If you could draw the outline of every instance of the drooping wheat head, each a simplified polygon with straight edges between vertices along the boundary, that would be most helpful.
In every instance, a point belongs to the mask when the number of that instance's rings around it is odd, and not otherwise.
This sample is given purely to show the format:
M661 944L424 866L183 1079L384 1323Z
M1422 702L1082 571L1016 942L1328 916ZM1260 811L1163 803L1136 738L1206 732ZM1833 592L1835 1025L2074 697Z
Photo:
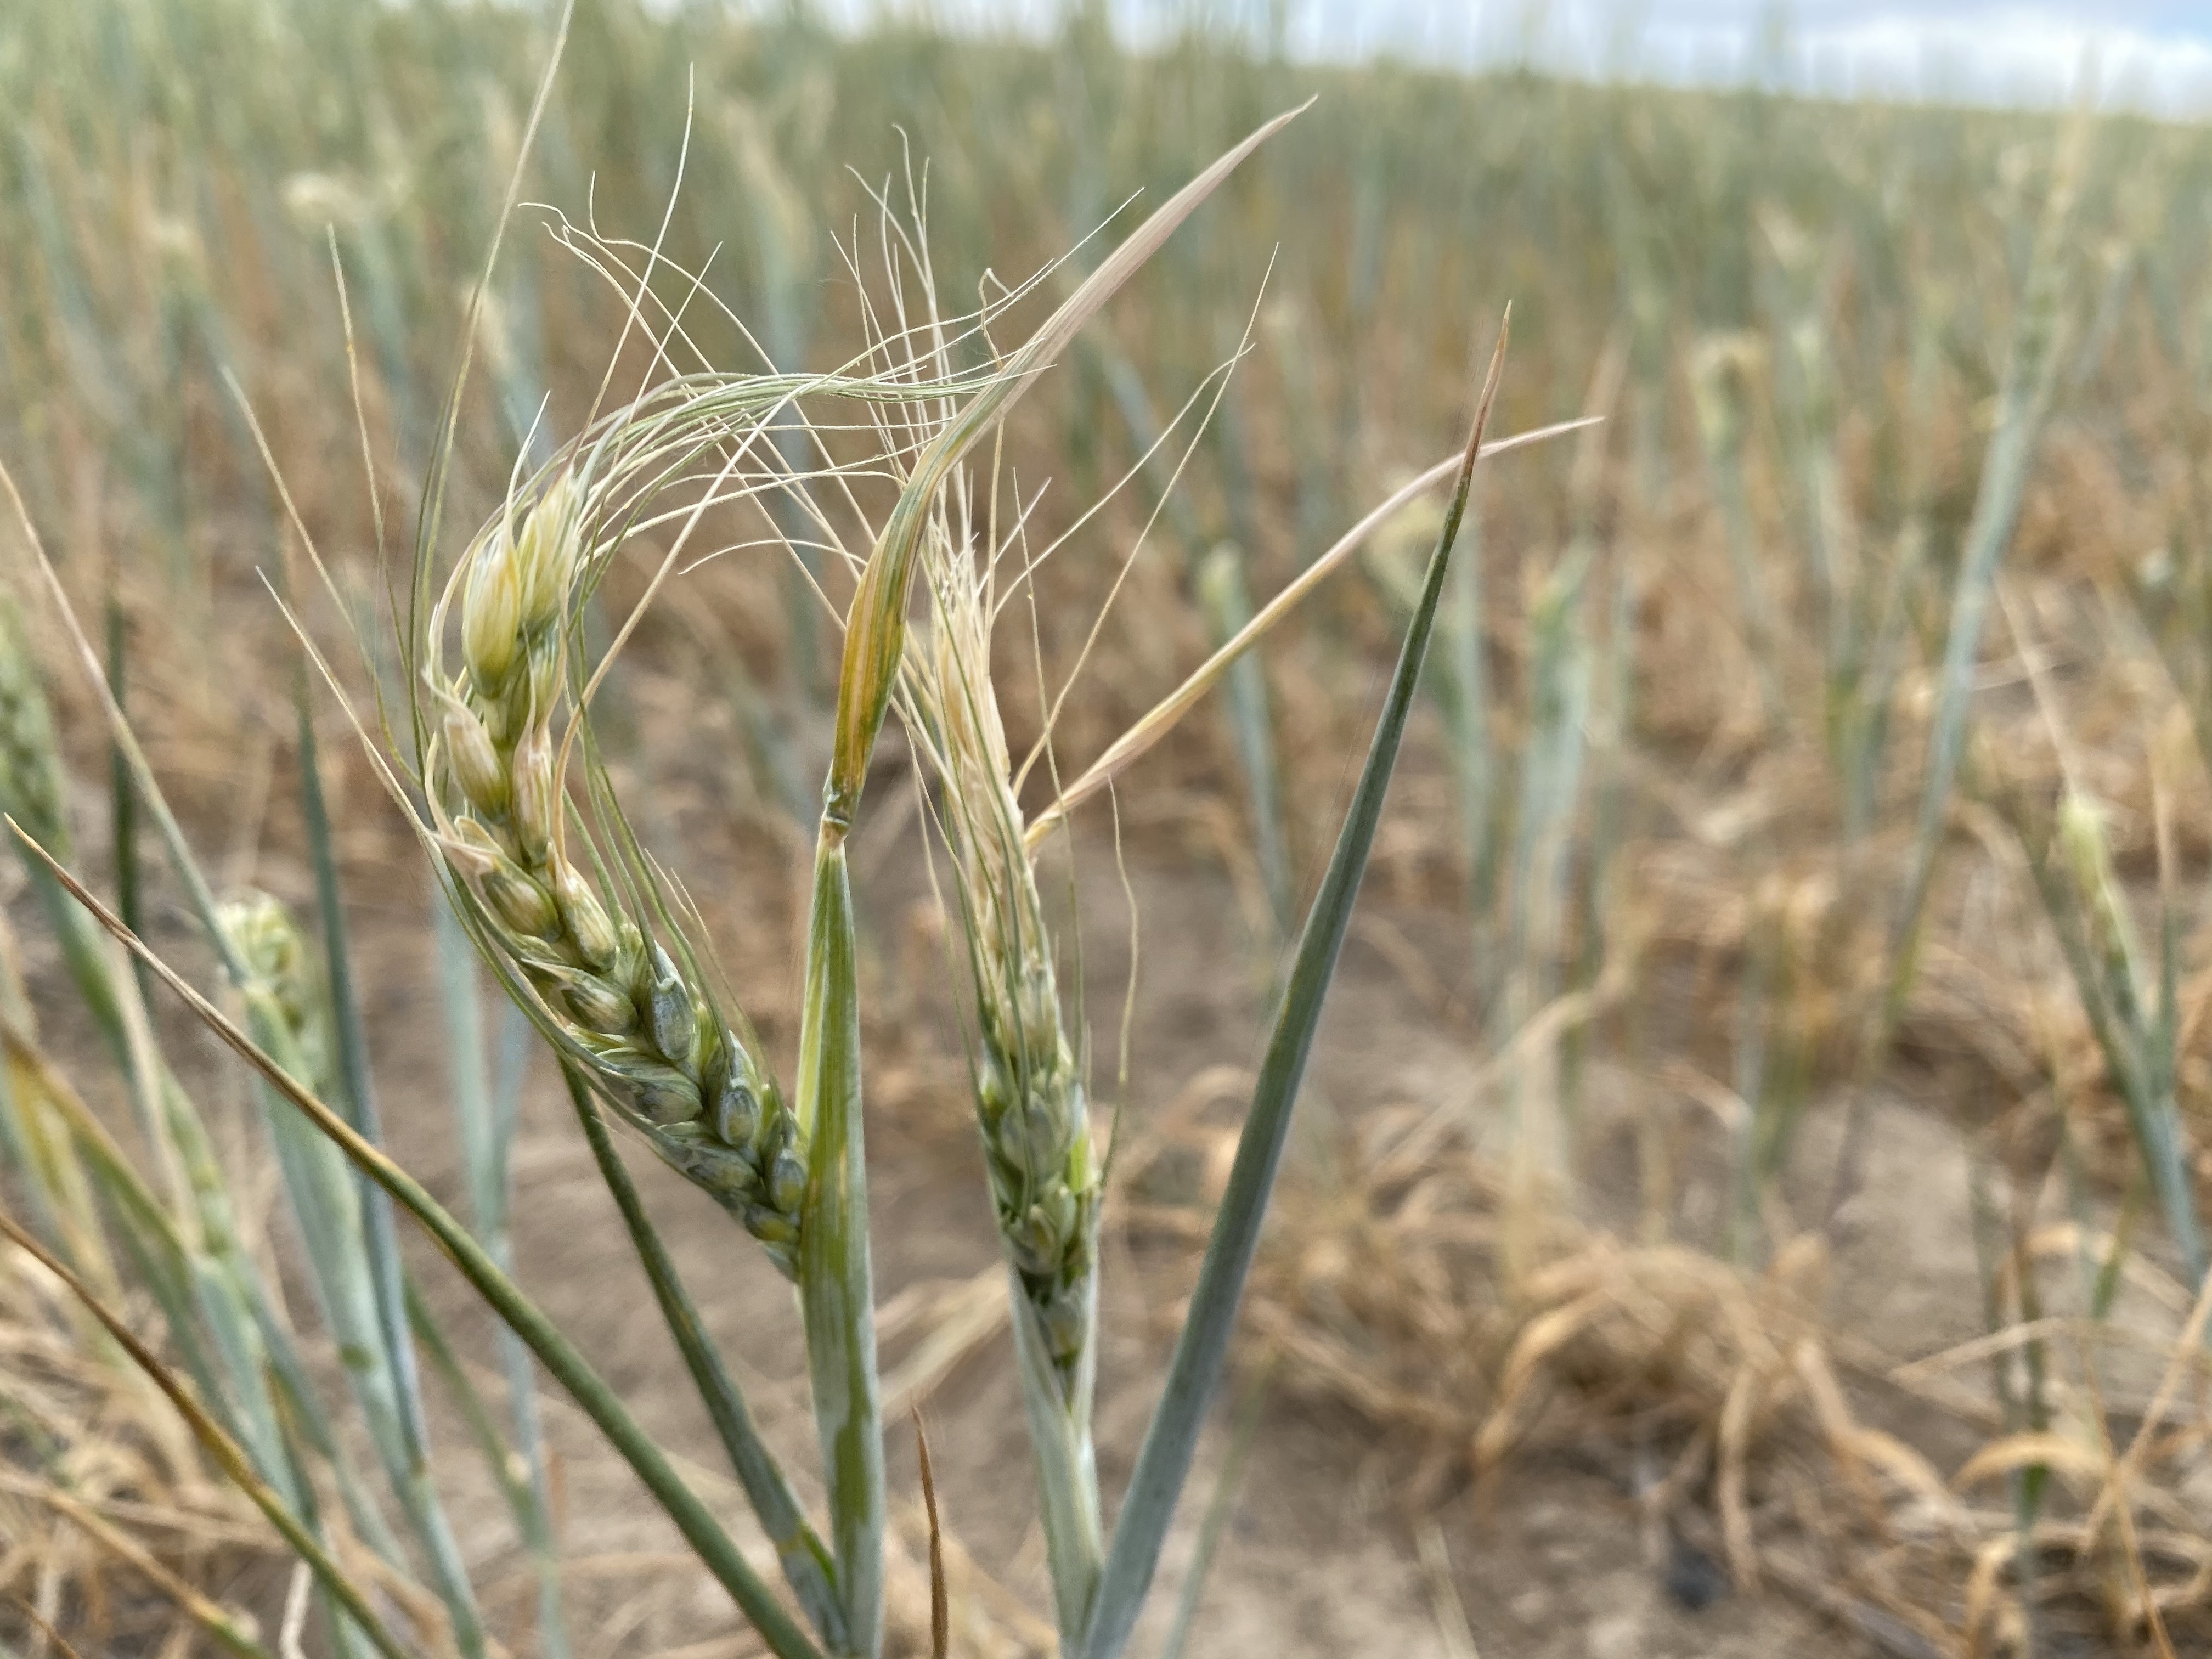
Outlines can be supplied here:
M459 599L461 667L449 675L434 653L425 672L437 720L425 769L438 842L469 922L502 978L561 1053L665 1159L737 1216L788 1275L794 1268L806 1167L799 1126L738 1020L723 1012L678 933L636 872L617 884L567 790L560 717L572 703L571 603L592 524L585 494L565 471L527 501L513 504L481 532L456 568L432 624L434 647L450 605Z

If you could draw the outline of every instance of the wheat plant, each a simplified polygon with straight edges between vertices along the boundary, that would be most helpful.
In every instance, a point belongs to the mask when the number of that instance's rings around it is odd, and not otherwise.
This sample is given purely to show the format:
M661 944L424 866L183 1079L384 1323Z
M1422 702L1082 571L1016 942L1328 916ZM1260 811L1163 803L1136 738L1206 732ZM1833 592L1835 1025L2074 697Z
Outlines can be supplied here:
M383 1152L353 1034L341 919L325 905L323 958L283 906L261 894L217 905L115 698L100 692L130 790L148 811L232 986L236 1017L191 987L67 868L47 728L20 650L4 664L7 803L33 874L115 938L254 1068L325 1326L337 1340L354 1401L435 1588L441 1617L394 1621L322 1533L298 1468L295 1415L240 1407L218 1375L195 1363L196 1391L131 1334L112 1293L13 1223L8 1236L52 1267L183 1412L206 1449L302 1554L342 1649L483 1650L475 1597L428 1476L415 1334L437 1358L446 1344L419 1313L380 1218L387 1202L412 1214L633 1467L771 1649L784 1659L870 1659L882 1650L887 1508L866 1191L856 922L846 853L878 732L896 706L928 760L975 994L975 1093L991 1205L1006 1251L1064 1653L1115 1659L1128 1640L1214 1394L1304 1066L1395 762L1502 361L1502 336L1465 452L1424 481L1456 480L1367 766L1293 966L1215 1242L1127 1498L1110 1533L1103 1525L1089 1419L1096 1364L1097 1232L1103 1174L1035 860L1040 825L1025 822L989 673L1000 547L973 544L971 454L1111 295L1237 166L1291 118L1262 125L1176 194L1093 269L1018 349L962 371L1019 292L969 318L878 331L856 363L835 375L735 374L702 367L653 385L530 469L433 589L445 462L432 469L401 655L410 695L413 752L371 744L377 765L417 825L463 935L552 1050L569 1084L580 1123L748 1498L775 1547L798 1613L789 1612L629 1411L485 1246ZM787 1100L755 1033L714 983L713 955L672 878L637 843L599 752L591 706L613 657L585 653L586 610L610 563L641 530L677 523L678 551L709 507L782 495L777 523L828 522L815 496L860 477L805 411L826 401L870 410L896 495L857 551L819 834L795 1083ZM797 1288L828 1510L817 1531L710 1342L601 1112L715 1199ZM1062 815L1164 732L1297 598L1254 619L1058 804ZM304 722L302 788L327 874L328 823ZM612 282L638 276L627 249L581 237L574 244ZM402 1571L406 1553L361 1493L358 1532ZM356 1492L339 1437L308 1427L308 1449ZM191 1259L173 1213L132 1188L173 1249ZM656 296L640 276L631 316L654 332ZM100 944L106 990L135 984ZM175 1334L229 1327L178 1311ZM910 594L927 592L927 625L908 628ZM663 354L686 337L666 311Z

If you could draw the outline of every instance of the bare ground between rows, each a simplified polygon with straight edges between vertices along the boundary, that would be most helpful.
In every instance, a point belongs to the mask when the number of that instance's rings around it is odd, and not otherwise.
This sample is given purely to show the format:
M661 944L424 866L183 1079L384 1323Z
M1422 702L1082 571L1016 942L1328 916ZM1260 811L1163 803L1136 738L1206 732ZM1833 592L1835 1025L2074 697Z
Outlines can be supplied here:
M1480 1652L1522 1659L1880 1652L1787 1593L1727 1594L1693 1611L1668 1588L1685 1547L1654 1537L1636 1502L1630 1447L1601 1440L1514 1462L1479 1492L1456 1482L1418 1510L1407 1499L1413 1459L1399 1438L1343 1410L1277 1393L1240 1486L1190 1650L1199 1655L1448 1654L1417 1529L1435 1524ZM921 1345L971 1317L998 1257L963 1090L957 975L944 956L925 882L898 857L863 860L872 1006L889 1012L870 1031L870 1174L887 1370L895 1385ZM1228 881L1149 862L1131 870L1143 927L1127 1088L1114 1085L1127 957L1127 900L1111 867L1093 867L1079 884L1099 1110L1127 1100L1122 1133L1135 1134L1196 1078L1255 1060L1265 977ZM713 1442L563 1101L540 1075L529 1090L516 1159L520 1277L606 1373L649 1429L705 1471L720 1467ZM1941 1117L1890 1101L1877 1108L1866 1187L1847 1216L1832 1279L1838 1318L1892 1354L1924 1353L1979 1333L1962 1151ZM565 1408L553 1411L562 1529L580 1653L613 1656L744 1650L734 1616L629 1477ZM981 1572L1036 1611L1049 1606L1016 1388L1002 1328L932 1376L921 1398L948 1528ZM1328 1158L1332 1132L1382 1107L1435 1097L1482 1056L1471 1036L1443 1025L1407 983L1404 956L1355 942L1346 957L1310 1075L1294 1161ZM719 1340L794 1468L811 1465L802 1346L790 1293L749 1240L683 1182L633 1146L632 1164ZM1098 1437L1109 1504L1126 1478L1173 1334L1175 1295L1190 1264L1117 1231L1108 1239ZM459 1190L434 1045L404 1040L437 1019L427 974L380 973L376 1022L397 1150L441 1193ZM529 1595L503 1520L448 1426L446 1452L473 1547L501 1561L490 1576L496 1615L524 1640ZM1634 1215L1637 1173L1624 1126L1607 1125L1603 1071L1594 1077L1585 1207L1598 1222ZM1216 1425L1135 1651L1146 1651L1173 1601L1225 1437ZM1367 908L1449 981L1455 974L1451 918L1372 903ZM423 1250L420 1273L476 1357L489 1358L486 1326L468 1291ZM1879 1399L1858 1404L1948 1463L1949 1425ZM891 1424L891 1467L915 1551L912 1430ZM1805 1129L1802 1162L1824 1170L1833 1155L1834 1114L1820 1111ZM791 933L754 882L748 936L766 948ZM779 1056L789 1047L791 1006L770 995L753 1000ZM1717 1170L1690 1170L1681 1196L1686 1214L1717 1205ZM396 915L372 951L419 952L422 938ZM1020 1633L1001 1601L969 1584L1003 1636ZM911 1615L921 1580L910 1568L893 1586Z
M1667 1587L1680 1551L1653 1535L1636 1502L1632 1448L1600 1437L1512 1462L1483 1487L1412 1480L1418 1456L1395 1432L1276 1389L1203 1601L1194 1654L1446 1654L1417 1534L1433 1522L1480 1653L1558 1659L1877 1650L1778 1589L1686 1609ZM855 842L864 929L870 1176L888 1371L896 1384L929 1340L972 1325L998 1258L966 1093L961 1031L966 969L948 953L907 783L888 778ZM1133 836L1126 882L1100 832L1079 839L1077 875L1047 885L1079 920L1096 1109L1133 1146L1202 1092L1224 1133L1258 1053L1269 974L1285 951L1255 945L1249 897L1209 860L1207 837L1168 817ZM1472 954L1455 906L1411 901L1385 873L1371 882L1330 1000L1290 1154L1289 1182L1312 1184L1373 1113L1454 1098L1488 1052L1462 1012ZM664 1442L716 1483L720 1456L560 1091L540 1064L528 1087L514 1166L520 1276ZM1844 1218L1828 1279L1837 1324L1900 1358L1933 1352L1982 1331L1961 1140L1943 1111L1887 1097L1875 1107L1866 1180ZM560 1401L549 1397L568 1601L581 1656L744 1651L735 1616L625 1469ZM379 807L341 824L359 970L393 1149L451 1203L461 1194L419 854ZM738 823L696 779L661 775L638 793L647 834L666 847L781 1070L789 1070L805 899L799 842ZM1020 1633L1014 1603L1042 1613L1049 1599L1006 1335L995 1329L930 1372L921 1396L951 1534L1006 1599L969 1587L1003 1632ZM754 1244L714 1206L634 1144L629 1159L722 1348L795 1470L812 1464L799 1328L789 1291ZM1098 1443L1109 1504L1126 1479L1166 1356L1195 1253L1112 1225L1106 1242ZM441 1425L442 1474L498 1626L527 1653L531 1586L500 1503L449 1414ZM1654 1092L1601 1060L1584 1089L1578 1219L1629 1233L1643 1190L1630 1101ZM226 867L305 902L305 872L262 843L283 834L227 823L228 797L209 793L187 816L232 853ZM1674 1214L1686 1237L1711 1242L1727 1204L1717 1136L1687 1134ZM88 1078L101 1069L38 927L18 911L51 1042ZM471 1293L411 1231L416 1275L490 1385L490 1326ZM1966 1448L1954 1424L1900 1400L1855 1389L1853 1407L1950 1468ZM1135 1651L1148 1652L1178 1585L1222 1447L1216 1425ZM176 1060L242 1122L242 1090L204 1036L161 1011ZM1835 1153L1836 1112L1810 1113L1798 1147L1800 1215L1814 1215ZM891 1463L914 1549L912 1430L893 1422ZM1133 896L1139 945L1126 1085L1118 1079ZM162 914L159 942L207 977L180 921ZM281 1206L266 1164L239 1160L264 1212ZM924 1583L910 1566L894 1583L910 1623ZM1487 1120L1473 1126L1478 1146L1502 1133ZM734 1518L742 1502L718 1484L716 1499Z

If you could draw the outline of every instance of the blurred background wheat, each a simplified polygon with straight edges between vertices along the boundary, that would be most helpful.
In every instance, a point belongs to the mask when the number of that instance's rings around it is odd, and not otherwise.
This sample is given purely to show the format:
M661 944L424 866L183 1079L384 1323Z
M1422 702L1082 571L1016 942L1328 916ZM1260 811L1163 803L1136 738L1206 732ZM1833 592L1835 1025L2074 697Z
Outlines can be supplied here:
M823 369L877 324L881 202L915 205L930 252L930 300L963 314L1064 255L1069 287L1148 210L1267 116L1316 98L1080 337L1011 422L997 462L1039 543L1074 532L999 646L1003 743L1033 820L1109 741L1464 435L1471 339L1514 307L1494 432L1603 418L1483 467L1220 1414L1147 1651L1626 1655L2212 1653L2212 131L2155 116L1576 78L1529 59L1462 70L1285 50L1290 34L1210 15L1077 5L1024 27L789 6L580 2L534 149L521 143L553 25L547 9L441 0L18 0L0 16L0 452L155 773L225 895L264 888L304 917L349 983L258 983L301 1066L353 1064L341 1027L374 1053L384 1135L590 1352L667 1444L711 1460L711 1437L616 1240L619 1227L550 1067L479 1000L404 817L334 702L307 694L274 591L304 601L295 515L330 560L323 635L375 642L352 678L404 699L380 621L464 346L470 298L520 160L515 213L473 337L479 369L454 413L448 519L480 523L592 413L611 356L632 382L653 373L611 263L665 259L654 289L708 360L746 370ZM0 936L0 1200L195 1362L179 1310L264 1347L270 1435L392 1481L301 1470L390 1606L481 1652L685 1655L754 1650L529 1358L409 1237L407 1308L394 1285L332 1283L248 1079L87 925L28 857L11 866ZM1417 494L1041 860L1026 903L1081 948L1060 969L1091 1114L1110 1125L1100 1291L1121 1322L1097 1357L1101 1468L1118 1489L1227 1170L1265 1018L1320 874L1443 507ZM955 929L926 757L887 742L853 859L862 899L885 1409L931 1421L957 1652L1048 1651L1046 1550L1027 1510L991 1206L971 1126ZM827 757L849 580L805 524L721 509L607 678L595 738L651 857L676 872L769 1050L788 1055L798 1023L815 781ZM0 1652L46 1656L321 1650L283 1545L46 1269L0 1251ZM12 517L0 727L6 805L149 939L204 969L210 951L154 847L97 691L39 585ZM777 1444L806 1438L796 1320L713 1206L663 1170L639 1172ZM893 1645L927 1651L929 1536L900 1449L889 1595ZM431 1375L380 1428L343 1318L412 1320ZM118 1212L168 1214L198 1302L115 1242ZM617 626L658 562L611 567L592 615Z

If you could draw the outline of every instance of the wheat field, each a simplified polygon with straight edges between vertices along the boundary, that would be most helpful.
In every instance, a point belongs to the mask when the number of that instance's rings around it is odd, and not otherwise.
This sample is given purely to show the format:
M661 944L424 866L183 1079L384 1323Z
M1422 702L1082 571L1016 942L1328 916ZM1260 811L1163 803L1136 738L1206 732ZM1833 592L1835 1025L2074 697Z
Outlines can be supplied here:
M2098 106L2034 112L1294 60L1194 21L1137 49L1092 5L1033 35L898 21L836 29L806 5L24 0L0 17L0 1656L611 1656L1186 1654L2184 1656L2212 1650L2212 133Z

